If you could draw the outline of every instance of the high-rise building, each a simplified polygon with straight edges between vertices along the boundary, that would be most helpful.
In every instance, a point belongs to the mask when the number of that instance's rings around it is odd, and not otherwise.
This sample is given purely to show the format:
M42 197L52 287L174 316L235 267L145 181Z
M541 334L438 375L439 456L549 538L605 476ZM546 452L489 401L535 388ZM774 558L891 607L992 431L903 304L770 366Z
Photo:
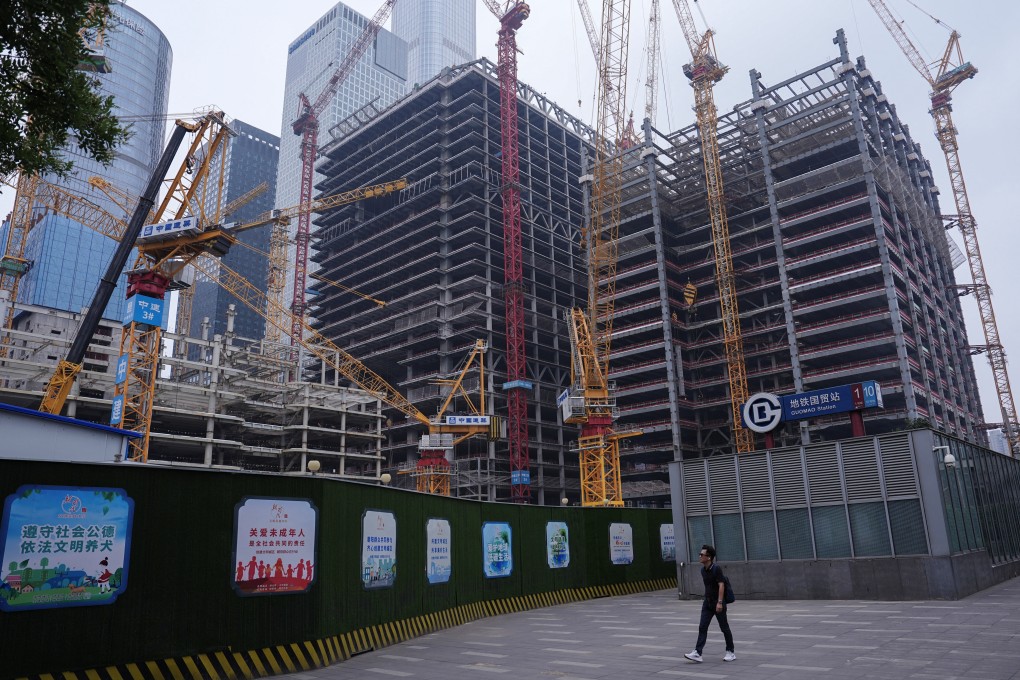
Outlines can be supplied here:
M279 167L276 189L276 207L296 206L300 201L301 165L300 136L295 134L292 126L301 112L299 95L304 94L313 104L367 25L371 21L342 3L338 3L313 24L289 45L281 129ZM318 142L320 147L343 133L345 121L362 109L374 110L387 106L403 94L407 87L407 44L386 29L381 29L371 45L332 99L319 116ZM284 303L289 306L293 293L293 277L289 276L286 282ZM295 247L288 248L288 262L294 262ZM293 235L297 223L295 219L290 227ZM317 173L315 184L322 178Z
M384 377L423 413L434 415L445 394L435 381L454 377L477 340L485 340L486 409L490 415L506 415L506 353L501 162L500 92L495 64L483 60L447 70L381 114L323 150L324 193L386 177L407 177L410 186L398 194L339 208L323 215L313 233L314 258L326 277L386 302L383 308L345 290L323 287L309 301L318 330ZM558 504L563 496L578 497L577 453L569 450L577 429L561 424L556 398L570 382L570 356L565 311L586 299L583 253L578 248L584 209L582 155L596 134L570 114L522 83L519 111L523 272L528 378L535 387L528 395L532 497L539 503ZM470 439L456 449L458 475L452 485L457 496L492 500L509 498L508 443ZM396 413L386 425L384 449L392 466L415 465L421 425ZM476 375L465 387L477 405L479 387ZM453 402L453 412L467 408L463 401Z
M964 260L947 239L929 164L863 59L851 60L841 30L836 57L772 86L755 72L750 98L720 116L718 135L749 391L788 395L873 380L883 389L884 407L863 411L866 432L876 434L929 425L965 440L983 442L982 413L953 271ZM621 217L615 327L610 377L616 384L621 429L641 431L643 435L626 441L621 456L625 498L666 500L665 467L671 460L730 453L735 450L730 392L699 132L692 124L669 134L646 127L646 148L629 163L626 185L633 190ZM852 436L848 413L785 423L774 435L776 446L796 446ZM698 291L692 302L682 294L689 283ZM767 446L759 434L756 448Z
M129 196L140 196L163 150L172 58L170 43L158 27L135 9L121 2L110 3L112 15L106 30L105 55L110 65L110 72L96 74L102 93L114 97L114 114L130 121L131 136L118 150L111 164L106 166L83 156L73 146L64 152L75 163L71 175L66 178L47 176L42 179L85 196L116 217L127 218L129 213L103 193L88 184L89 177L98 175ZM40 210L33 217L36 221L26 239L25 256L33 264L19 285L19 299L28 303L77 313L88 305L115 248L115 242L70 219ZM105 311L107 318L120 318L124 303L124 276Z
M274 206L280 138L237 119L229 124L234 134L226 144L221 203L226 205L244 196L264 183L268 185L266 189L239 207L234 213L224 216L227 221L241 224L251 221ZM215 282L199 279L195 284L189 333L193 337L201 337L204 320L209 319L209 337L226 332L227 313L230 303L235 305L234 333L246 338L262 338L265 330L265 319ZM237 235L238 241L221 261L228 267L239 273L262 291L267 288L271 225L266 225L241 232Z
M476 57L476 0L416 0L412 2L399 2L393 7L392 32L405 40L408 47L408 81L412 84L423 84L436 75L444 68L473 61Z

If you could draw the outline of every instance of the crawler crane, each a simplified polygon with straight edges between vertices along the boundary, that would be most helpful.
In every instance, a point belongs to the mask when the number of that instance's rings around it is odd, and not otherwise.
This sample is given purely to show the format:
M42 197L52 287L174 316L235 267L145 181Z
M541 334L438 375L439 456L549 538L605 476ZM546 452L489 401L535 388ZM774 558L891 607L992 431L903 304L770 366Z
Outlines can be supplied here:
M1020 455L1020 426L1007 371L1006 353L1002 345L992 304L991 288L988 283L977 237L977 223L971 209L959 155L958 132L952 120L952 92L959 85L977 74L977 69L963 59L959 41L960 35L953 30L941 59L932 67L928 64L909 38L901 22L897 22L884 0L868 0L874 10L911 64L931 86L931 114L935 120L936 135L945 157L957 213L955 219L963 239L973 283L965 289L973 292L977 301L986 345L971 347L972 354L987 353L997 391L1002 418L1002 427L1012 457Z
M692 62L684 67L684 73L690 79L695 95L695 111L700 137L716 267L716 282L719 293L721 317L730 390L733 439L738 452L748 452L754 449L754 434L742 425L741 410L749 396L738 302L724 192L724 183L719 153L717 134L718 121L713 89L715 83L722 79L728 69L719 62L715 52L713 31L707 30L703 35L697 31L687 0L672 0L692 56Z

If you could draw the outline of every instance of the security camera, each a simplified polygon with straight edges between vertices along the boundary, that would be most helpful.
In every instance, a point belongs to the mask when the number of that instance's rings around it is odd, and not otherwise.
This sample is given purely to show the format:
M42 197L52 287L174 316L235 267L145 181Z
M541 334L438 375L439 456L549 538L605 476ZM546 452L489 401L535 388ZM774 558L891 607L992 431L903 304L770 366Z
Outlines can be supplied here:
M957 458L953 455L949 446L937 446L933 447L933 451L944 451L943 462L947 468L955 468L957 463Z

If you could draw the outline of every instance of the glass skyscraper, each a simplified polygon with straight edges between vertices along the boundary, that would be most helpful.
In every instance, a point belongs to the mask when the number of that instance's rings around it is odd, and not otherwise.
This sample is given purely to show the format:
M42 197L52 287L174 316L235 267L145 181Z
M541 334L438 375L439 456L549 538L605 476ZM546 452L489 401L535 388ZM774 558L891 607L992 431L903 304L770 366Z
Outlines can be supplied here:
M284 209L300 203L300 136L295 135L292 126L299 114L299 94L304 93L313 104L370 20L339 2L289 45L281 130L279 168L276 190L276 206ZM379 32L373 45L369 47L346 81L342 83L332 101L320 115L318 141L320 148L340 133L337 125L365 106L386 107L407 91L407 44L384 28ZM293 293L293 275L287 278L284 303L289 307ZM295 248L288 248L288 262L294 263ZM296 231L297 219L291 222L291 234ZM315 265L310 262L309 272Z
M225 151L222 202L225 205L243 196L264 182L268 184L268 189L254 197L231 214L224 217L226 221L241 224L252 221L273 207L274 201L280 145L279 137L236 119L229 126L237 134L229 139ZM206 280L196 280L189 333L190 337L201 337L203 318L208 317L210 321L209 337L226 332L228 305L235 304L234 332L242 338L261 339L265 330L264 318L214 282ZM238 241L222 259L224 264L261 290L267 290L271 224L237 233Z
M112 17L107 25L105 53L111 68L110 74L96 74L103 94L114 96L114 114L130 123L131 137L118 149L111 165L104 166L79 154L74 147L64 152L75 163L71 175L65 178L46 176L44 180L85 196L115 216L127 219L134 206L121 207L116 202L88 184L89 176L99 176L130 196L140 196L163 149L168 105L172 53L169 41L156 25L134 9L120 2L111 4ZM72 220L43 211L38 211L33 217L37 221L26 238L25 255L33 264L19 286L19 301L77 313L88 305L115 248L115 242ZM124 303L124 279L123 275L104 315L109 318L120 318Z
M434 77L445 67L471 62L476 58L476 0L416 0L398 3L393 8L392 30L408 44L408 79L410 84L422 84Z

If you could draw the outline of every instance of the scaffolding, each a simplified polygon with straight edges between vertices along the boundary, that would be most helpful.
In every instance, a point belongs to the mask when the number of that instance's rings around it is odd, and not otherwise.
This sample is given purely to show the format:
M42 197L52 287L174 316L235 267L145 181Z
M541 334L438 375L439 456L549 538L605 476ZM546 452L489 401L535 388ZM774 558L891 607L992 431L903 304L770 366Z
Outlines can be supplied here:
M166 332L154 396L149 459L151 463L253 470L291 474L305 474L312 459L321 463L317 474L378 481L384 468L382 402L360 390L350 389L308 357L287 345L253 341L230 333L200 339ZM7 357L0 362L0 401L33 408L37 405L56 358L63 355L81 316L47 308L16 304ZM89 346L83 371L67 402L68 416L104 424L109 422L121 325L104 320ZM228 312L227 328L232 330L234 311ZM170 350L178 342L184 349L178 353Z

